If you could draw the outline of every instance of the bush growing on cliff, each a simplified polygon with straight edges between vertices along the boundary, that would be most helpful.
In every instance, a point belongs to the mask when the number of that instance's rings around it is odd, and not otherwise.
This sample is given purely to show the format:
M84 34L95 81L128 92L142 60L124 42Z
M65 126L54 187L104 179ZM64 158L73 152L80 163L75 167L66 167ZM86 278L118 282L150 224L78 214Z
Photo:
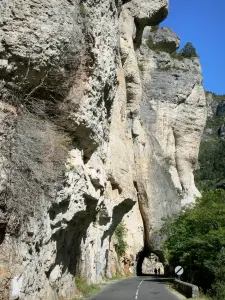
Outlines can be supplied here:
M164 45L160 44L162 45L158 44L154 44L152 37L150 37L146 40L148 41L146 42L148 47L153 51L156 51L157 53L162 52L169 52L169 48L168 50Z
M172 52L174 53L170 53L170 57L174 59L180 60L184 60L184 56L182 56L181 52Z
M121 222L117 227L115 231L115 235L117 239L117 243L115 247L116 252L119 257L121 257L125 253L127 245L124 239L125 239L126 230L125 226L123 222Z
M179 60L183 60L184 58L188 58L190 59L194 57L199 57L197 53L196 54L196 49L191 42L189 42L179 51L177 51L170 54L171 58L177 59Z
M144 70L144 66L143 63L138 63L138 67L141 72L145 71Z
M224 264L220 263L225 260L225 254L224 250L225 244L225 191L221 190L206 192L200 201L199 199L194 208L190 208L182 212L177 216L170 219L166 222L162 230L163 234L166 234L167 238L163 246L167 259L172 267L181 264L185 269L183 279L194 283L200 286L205 291L209 291L211 287L214 299L222 299L214 297L221 289L222 285L225 286L225 276L218 275L224 272Z
M158 30L159 26L157 25L153 25L155 26L151 26L151 32L156 32Z
M186 44L180 52L181 53L183 57L189 58L194 57L198 57L197 52L196 54L196 49L191 42L187 42Z
M81 2L80 7L80 13L83 17L84 16L88 13L88 9L83 2L82 4Z

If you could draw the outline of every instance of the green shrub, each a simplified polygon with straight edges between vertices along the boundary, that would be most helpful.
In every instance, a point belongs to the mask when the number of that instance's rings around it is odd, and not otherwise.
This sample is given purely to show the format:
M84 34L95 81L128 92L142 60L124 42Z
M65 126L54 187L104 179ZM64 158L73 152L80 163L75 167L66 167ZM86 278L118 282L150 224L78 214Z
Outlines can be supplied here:
M149 37L147 41L147 45L149 48L150 49L154 51L156 50L156 48L154 44L153 45L153 41L151 37Z
M182 52L172 52L174 53L170 53L170 57L174 59L180 60L184 60L184 56L180 53Z
M196 170L195 177L197 186L200 190L205 191L215 188L215 186L224 180L225 176L225 167L224 169L225 161L224 153L225 149L225 140L215 137L215 140L211 141L210 140L206 141L202 141L200 146L199 159L200 169Z
M157 25L153 26L151 26L151 32L156 32L158 30L159 26Z
M84 5L86 4L81 3L80 6L80 14L84 16L88 13L88 10L86 6Z
M225 299L225 281L222 281L218 279L219 280L216 280L212 287L212 289L210 293L209 292L209 296L210 294L213 300L218 300Z
M153 42L153 41L151 37L149 37L147 41L147 45L152 51L167 52L165 48L159 45L155 45Z
M173 65L168 65L164 66L160 66L159 65L158 70L162 71L175 70L179 70L184 72L188 72L189 70L186 68L181 68L177 66Z
M225 276L224 272L225 254L222 250L225 245L225 191L221 190L217 190L204 193L202 199L198 201L195 207L187 209L176 216L167 220L161 232L168 237L163 246L164 252L166 257L169 262L170 266L182 265L185 271L183 277L183 279L198 285L206 292L208 290L212 287L211 293L214 295L217 293L221 292L222 282L225 287ZM223 297L219 299L224 299Z
M167 71L172 69L172 66L170 65L165 65L167 66L162 66L158 68L158 70L163 71Z
M119 257L121 257L125 253L127 245L124 239L125 238L126 230L125 226L123 222L121 222L117 227L115 231L115 235L117 239L117 243L115 247L116 252Z
M196 52L196 50L192 43L190 42L189 42L180 50L182 51L177 51L170 54L171 58L173 58L179 60L184 60L182 59L186 58L190 59L194 57L199 57Z
M144 71L144 68L143 63L138 63L138 67L140 71Z
M185 46L184 46L180 52L182 55L182 56L187 58L198 57L197 52L196 54L196 49L191 42L187 42Z

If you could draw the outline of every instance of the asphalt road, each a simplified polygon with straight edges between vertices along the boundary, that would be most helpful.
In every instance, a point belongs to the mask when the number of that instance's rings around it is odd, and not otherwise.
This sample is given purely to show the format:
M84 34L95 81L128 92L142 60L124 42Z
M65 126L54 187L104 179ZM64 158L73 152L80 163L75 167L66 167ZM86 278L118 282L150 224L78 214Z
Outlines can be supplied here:
M181 299L169 290L164 280L160 278L154 277L141 276L139 277L133 277L108 285L103 291L89 299L93 300L176 300Z

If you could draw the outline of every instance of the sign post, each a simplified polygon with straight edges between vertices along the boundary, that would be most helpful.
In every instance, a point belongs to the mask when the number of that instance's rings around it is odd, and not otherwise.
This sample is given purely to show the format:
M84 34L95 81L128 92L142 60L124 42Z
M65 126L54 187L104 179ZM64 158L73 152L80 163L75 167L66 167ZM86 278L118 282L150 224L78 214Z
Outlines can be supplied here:
M183 274L184 270L182 266L177 266L175 269L175 274L178 275L178 279L180 280L180 276Z

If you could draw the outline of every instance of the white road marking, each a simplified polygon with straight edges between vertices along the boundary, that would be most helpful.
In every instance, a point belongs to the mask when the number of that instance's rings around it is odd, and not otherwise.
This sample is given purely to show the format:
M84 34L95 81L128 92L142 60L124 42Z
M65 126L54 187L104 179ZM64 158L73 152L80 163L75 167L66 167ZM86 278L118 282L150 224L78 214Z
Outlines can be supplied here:
M142 284L143 280L139 283L136 293L135 300L139 299L138 298L139 289L141 284Z

